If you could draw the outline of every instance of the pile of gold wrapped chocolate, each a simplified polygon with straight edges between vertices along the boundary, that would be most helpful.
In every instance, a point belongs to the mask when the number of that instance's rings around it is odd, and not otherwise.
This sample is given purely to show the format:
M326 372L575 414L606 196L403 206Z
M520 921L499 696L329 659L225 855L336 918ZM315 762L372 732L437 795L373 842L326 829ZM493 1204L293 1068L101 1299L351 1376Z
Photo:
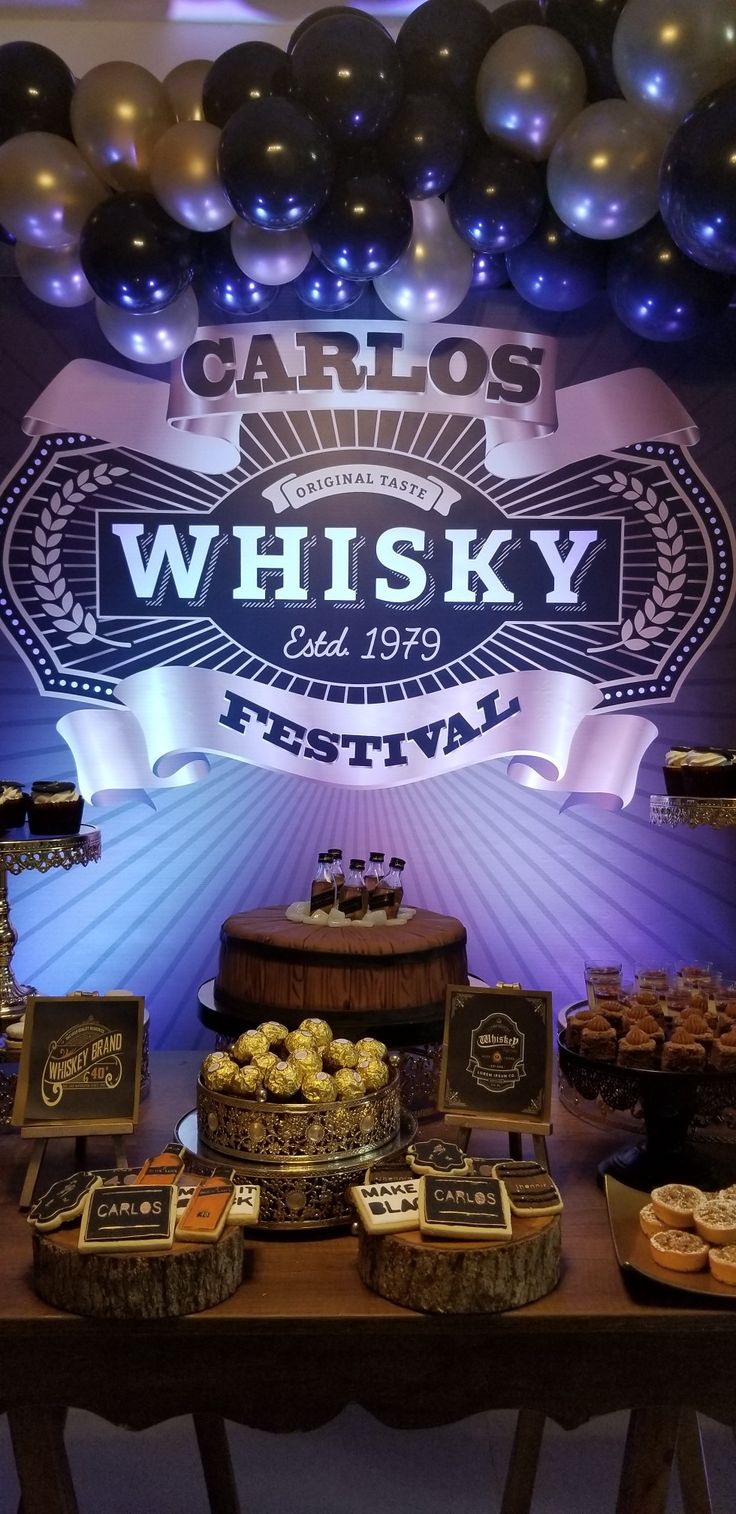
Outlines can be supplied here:
M240 1035L228 1050L210 1053L203 1061L200 1076L204 1086L214 1091L257 1101L306 1102L312 1104L324 1104L359 1098L385 1086L390 1076L386 1045L370 1036L353 1042L345 1038L335 1038L328 1024L320 1018L307 1018L292 1032L276 1021L268 1021Z

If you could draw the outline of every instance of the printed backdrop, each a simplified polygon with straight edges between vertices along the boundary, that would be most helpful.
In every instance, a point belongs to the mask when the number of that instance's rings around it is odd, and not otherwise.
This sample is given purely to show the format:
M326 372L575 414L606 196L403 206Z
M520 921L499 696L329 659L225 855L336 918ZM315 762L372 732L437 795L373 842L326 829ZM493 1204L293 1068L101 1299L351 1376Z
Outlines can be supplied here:
M103 861L90 869L10 880L18 973L47 992L120 987L147 996L154 1044L199 1045L209 1038L196 1021L197 986L215 971L219 922L235 909L303 897L318 848L340 844L348 855L378 848L406 856L409 900L461 916L468 928L472 971L553 991L558 1006L580 995L585 956L639 964L705 959L736 975L732 909L736 839L721 831L667 832L648 825L649 793L662 791L661 758L671 741L736 743L733 709L732 527L736 457L731 415L733 323L705 347L641 344L617 323L604 302L560 319L532 310L511 293L473 294L449 322L417 330L391 320L369 292L343 322L310 321L283 290L266 327L228 324L209 312L184 375L135 370L103 343L90 310L58 312L26 294L7 266L0 283L2 511L1 771L26 782L78 772L103 838ZM325 379L285 391L273 380L277 359L287 372ZM431 375L418 397L385 380L416 371ZM540 384L512 383L508 349L528 370L539 367ZM337 327L350 338L337 368L322 361ZM369 353L375 384L349 389Z

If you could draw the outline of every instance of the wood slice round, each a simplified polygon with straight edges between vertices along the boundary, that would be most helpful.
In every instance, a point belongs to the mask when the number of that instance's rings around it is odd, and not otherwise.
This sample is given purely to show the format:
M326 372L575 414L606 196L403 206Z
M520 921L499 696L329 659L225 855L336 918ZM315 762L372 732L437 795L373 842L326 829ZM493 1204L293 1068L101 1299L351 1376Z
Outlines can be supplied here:
M381 1236L360 1230L358 1268L361 1279L374 1291L393 1302L418 1311L445 1313L495 1313L519 1307L550 1293L560 1279L561 1235L560 1215L545 1218L513 1220L513 1236L510 1241L478 1242L427 1239L418 1230Z
M228 1226L218 1241L206 1244L175 1242L170 1251L105 1254L78 1251L79 1226L48 1232L33 1232L33 1269L35 1290L45 1302L68 1312L101 1317L150 1319L175 1317L201 1311L228 1299L241 1285L243 1273L243 1227Z

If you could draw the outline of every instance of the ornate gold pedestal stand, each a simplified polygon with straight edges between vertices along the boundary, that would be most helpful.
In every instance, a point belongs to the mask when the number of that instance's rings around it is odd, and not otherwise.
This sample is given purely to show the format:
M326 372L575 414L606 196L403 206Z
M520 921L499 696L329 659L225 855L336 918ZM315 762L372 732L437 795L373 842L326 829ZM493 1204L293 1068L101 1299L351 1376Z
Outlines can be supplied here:
M18 935L10 922L7 882L8 874L16 875L29 870L45 873L59 867L68 870L73 866L98 860L101 854L100 830L85 824L76 835L61 837L38 837L34 836L0 837L0 1030L3 1022L15 1019L23 1012L26 999L35 990L28 985L19 985L12 970L12 956Z

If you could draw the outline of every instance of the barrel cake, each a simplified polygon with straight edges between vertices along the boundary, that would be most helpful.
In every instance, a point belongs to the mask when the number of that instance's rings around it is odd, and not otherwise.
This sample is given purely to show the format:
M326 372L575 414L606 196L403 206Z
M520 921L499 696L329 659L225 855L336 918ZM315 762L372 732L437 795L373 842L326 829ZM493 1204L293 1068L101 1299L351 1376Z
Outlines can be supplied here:
M447 984L467 984L466 930L457 919L419 908L407 923L364 928L352 926L339 929L286 919L284 906L272 906L230 916L222 926L218 972L215 982L215 1001L225 1009L264 1018L268 1015L290 1024L309 1014L364 1015L371 1012L396 1013L404 1021L428 1019L443 1012Z

